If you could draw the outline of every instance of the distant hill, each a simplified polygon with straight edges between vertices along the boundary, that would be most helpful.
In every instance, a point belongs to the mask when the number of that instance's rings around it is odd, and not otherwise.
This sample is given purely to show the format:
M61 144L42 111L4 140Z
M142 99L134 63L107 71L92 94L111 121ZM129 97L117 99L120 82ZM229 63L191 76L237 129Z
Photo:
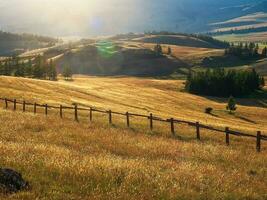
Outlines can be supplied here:
M225 48L229 46L229 44L224 42L219 41L210 37L202 35L186 34L180 34L172 35L174 34L164 35L159 34L157 35L146 35L140 38L136 38L132 41L136 41L148 43L153 43L164 44L175 45L192 47L207 48Z
M154 76L168 75L173 73L179 67L186 67L187 64L179 60L170 58L164 55L158 55L153 51L149 49L145 48L127 48L107 42L101 42L94 45L90 45L82 48L78 50L72 51L66 53L56 61L57 65L61 70L66 65L71 66L73 72L79 74L104 75L129 75L150 76Z
M0 31L0 56L10 56L18 54L23 52L27 50L30 50L40 48L49 47L55 45L60 40L50 37L41 36L29 34L16 34L5 32Z

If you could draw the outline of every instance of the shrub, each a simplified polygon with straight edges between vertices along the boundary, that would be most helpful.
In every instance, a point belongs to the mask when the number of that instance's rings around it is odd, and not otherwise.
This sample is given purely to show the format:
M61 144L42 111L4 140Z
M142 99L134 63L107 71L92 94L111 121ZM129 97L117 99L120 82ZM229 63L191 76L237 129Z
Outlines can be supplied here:
M210 107L206 107L208 108L205 108L205 113L210 114L211 114L211 113L213 110L214 109Z

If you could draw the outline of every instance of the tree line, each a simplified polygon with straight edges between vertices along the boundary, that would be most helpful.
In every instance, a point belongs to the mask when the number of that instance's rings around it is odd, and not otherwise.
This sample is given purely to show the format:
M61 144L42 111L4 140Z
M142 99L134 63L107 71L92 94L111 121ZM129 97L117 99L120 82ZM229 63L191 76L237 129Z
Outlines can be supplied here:
M263 57L263 58L267 57L267 51L266 47L264 48L263 48L262 52L259 52L259 45L251 42L252 43L243 43L241 42L237 45L231 44L230 47L225 50L225 55L232 55L237 56L241 58L246 59L256 58Z
M51 59L48 63L47 61L40 55L34 58L30 58L27 60L21 59L18 57L13 57L1 62L0 63L0 75L11 76L22 77L26 77L40 79L57 80L57 72L56 67L52 60Z
M199 95L217 96L222 97L227 97L231 96L240 97L250 94L257 90L259 90L265 85L264 78L257 73L254 69L250 70L243 71L231 70L227 71L222 68L218 68L213 70L208 69L203 72L190 72L187 78L186 85L186 90L191 93Z

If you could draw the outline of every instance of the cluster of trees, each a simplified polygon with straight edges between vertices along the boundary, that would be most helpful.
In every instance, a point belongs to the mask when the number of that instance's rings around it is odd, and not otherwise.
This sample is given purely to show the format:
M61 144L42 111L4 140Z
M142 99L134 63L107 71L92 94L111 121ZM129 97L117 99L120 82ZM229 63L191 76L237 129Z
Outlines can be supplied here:
M159 56L160 54L161 56L163 52L162 47L160 44L158 44L154 46L154 52Z
M155 51L158 56L163 54L163 49L161 45L159 44L158 44L154 46L154 53ZM168 47L167 50L167 54L170 55L172 54L172 51L171 47Z
M231 44L230 47L225 50L225 55L232 55L237 56L241 58L246 59L256 58L261 57L259 56L266 57L267 56L266 53L266 48L260 55L259 50L259 45L254 43L242 43L242 42L237 45Z
M0 62L0 75L10 76L25 77L40 79L56 80L57 78L57 72L56 67L51 59L48 63L47 63L43 57L39 56L35 57L37 58L31 58L26 61L18 57L14 57L9 59L5 61Z
M251 94L253 92L260 89L264 86L264 78L259 75L254 69L245 71L230 70L228 71L218 68L214 70L209 69L204 72L193 72L195 73L190 72L187 78L186 85L186 90L192 93L200 95L216 96L223 97L235 96L238 97Z
M250 33L265 32L267 31L267 27L249 27L251 28L242 29L238 29L222 30L224 31L220 30L215 32L210 32L206 34L210 35L215 36L227 34L246 34Z

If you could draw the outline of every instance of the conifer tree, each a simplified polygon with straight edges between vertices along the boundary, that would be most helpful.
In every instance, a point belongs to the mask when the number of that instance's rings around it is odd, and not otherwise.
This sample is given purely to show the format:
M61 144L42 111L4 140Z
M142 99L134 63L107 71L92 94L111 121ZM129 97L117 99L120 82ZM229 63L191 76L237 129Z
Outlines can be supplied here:
M262 57L267 57L267 48L265 46L262 51Z
M168 47L168 55L171 55L172 54L172 50L171 47Z
M63 69L62 74L66 81L67 80L73 79L72 78L72 71L69 65L65 65Z
M231 114L234 110L235 112L237 108L236 106L236 102L234 98L232 97L234 96L230 96L230 98L228 100L228 104L226 108Z
M57 80L57 73L56 68L51 58L50 61L48 68L47 73L49 80L53 80L53 81Z

